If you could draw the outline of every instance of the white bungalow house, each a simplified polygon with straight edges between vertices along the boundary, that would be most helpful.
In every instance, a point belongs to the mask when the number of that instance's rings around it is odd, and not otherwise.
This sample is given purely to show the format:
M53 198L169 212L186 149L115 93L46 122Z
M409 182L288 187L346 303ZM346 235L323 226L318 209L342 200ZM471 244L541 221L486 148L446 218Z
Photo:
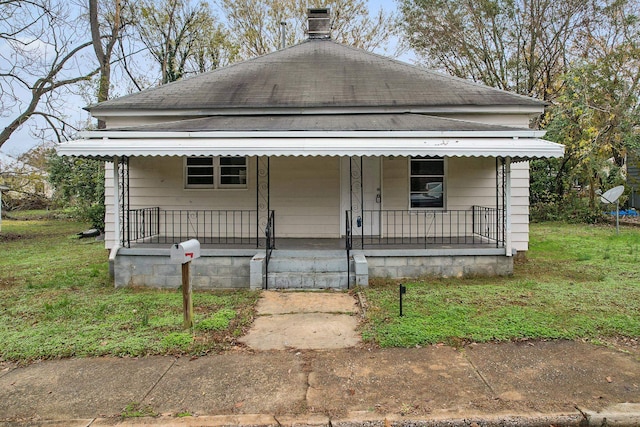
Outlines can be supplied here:
M563 156L563 146L540 139L544 132L528 129L530 119L543 113L545 103L420 68L334 42L321 24L329 21L327 10L310 10L313 31L305 42L266 55L180 81L88 107L93 116L106 122L107 129L85 132L82 139L59 145L58 154L108 160L106 246L111 251L116 286L141 285L173 288L180 285L180 267L169 263L170 244L195 237L202 243L202 257L193 262L194 288L347 288L355 284L366 285L371 277L506 275L513 271L513 255L528 250L529 159Z

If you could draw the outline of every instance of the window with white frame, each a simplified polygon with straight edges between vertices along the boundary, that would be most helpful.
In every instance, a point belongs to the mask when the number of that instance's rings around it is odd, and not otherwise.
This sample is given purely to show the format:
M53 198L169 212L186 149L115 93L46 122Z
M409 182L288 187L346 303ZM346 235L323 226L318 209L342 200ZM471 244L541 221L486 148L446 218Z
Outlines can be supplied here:
M410 208L444 208L445 182L445 164L443 158L418 157L410 157Z
M247 188L247 161L246 157L219 157L187 157L185 160L185 188Z

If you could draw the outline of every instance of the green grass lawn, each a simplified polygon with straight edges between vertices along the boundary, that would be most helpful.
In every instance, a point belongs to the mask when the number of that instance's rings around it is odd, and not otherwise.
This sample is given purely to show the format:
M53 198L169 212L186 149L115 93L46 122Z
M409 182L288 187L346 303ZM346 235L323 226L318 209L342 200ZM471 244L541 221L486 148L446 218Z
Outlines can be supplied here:
M364 290L369 306L362 331L365 340L383 346L414 346L442 342L453 344L499 340L577 338L596 340L612 337L640 337L640 228L623 228L619 236L611 226L554 224L532 224L530 249L527 260L516 264L514 276L504 278L428 279L405 283L404 318L398 315L398 281L379 281ZM194 292L195 327L185 332L182 328L182 296L179 290L115 289L108 276L107 252L103 244L92 239L78 240L75 234L87 228L85 224L39 215L26 215L24 220L4 220L0 237L0 359L26 362L41 359L73 356L175 354L204 354L229 348L250 324L259 293L246 291L218 292Z
M548 223L531 225L530 248L526 261L516 262L514 276L504 278L428 279L406 282L407 292L404 297L404 317L399 316L398 282L380 281L363 290L370 306L363 330L363 337L384 347L407 347L442 342L450 344L527 339L583 338L596 341L608 337L640 337L640 228L622 228L620 235L616 235L615 227Z
M0 359L22 361L73 356L173 354L179 353L200 354L229 347L251 322L258 294L254 292L194 292L195 328L186 331L182 330L182 294L179 290L167 291L144 289L114 289L108 275L108 255L103 243L90 239L78 240L75 233L87 229L87 225L70 221L46 219L3 220L0 236Z

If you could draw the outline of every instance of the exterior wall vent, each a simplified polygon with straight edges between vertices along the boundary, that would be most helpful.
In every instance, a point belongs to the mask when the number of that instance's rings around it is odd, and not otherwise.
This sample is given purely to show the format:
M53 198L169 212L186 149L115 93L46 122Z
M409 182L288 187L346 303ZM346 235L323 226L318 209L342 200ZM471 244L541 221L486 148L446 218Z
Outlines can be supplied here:
M330 8L308 8L308 35L310 39L327 39L331 38Z

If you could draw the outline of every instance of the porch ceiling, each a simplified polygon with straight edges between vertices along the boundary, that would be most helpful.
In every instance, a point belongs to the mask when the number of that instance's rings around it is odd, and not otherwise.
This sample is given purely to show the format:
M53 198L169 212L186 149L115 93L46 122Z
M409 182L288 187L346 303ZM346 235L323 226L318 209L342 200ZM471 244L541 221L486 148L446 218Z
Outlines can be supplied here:
M453 135L443 131L416 137L406 133L394 137L392 132L386 132L379 136L374 132L350 132L346 135L330 132L305 136L298 134L289 137L260 135L239 137L216 137L194 133L164 138L155 135L148 139L123 133L124 138L108 137L78 140L60 144L57 148L58 155L112 160L116 156L134 157L139 156L429 156L452 157L511 157L512 161L523 161L537 158L560 157L564 156L564 146L534 137L506 136L488 136L484 133L468 132L466 137L459 132Z

